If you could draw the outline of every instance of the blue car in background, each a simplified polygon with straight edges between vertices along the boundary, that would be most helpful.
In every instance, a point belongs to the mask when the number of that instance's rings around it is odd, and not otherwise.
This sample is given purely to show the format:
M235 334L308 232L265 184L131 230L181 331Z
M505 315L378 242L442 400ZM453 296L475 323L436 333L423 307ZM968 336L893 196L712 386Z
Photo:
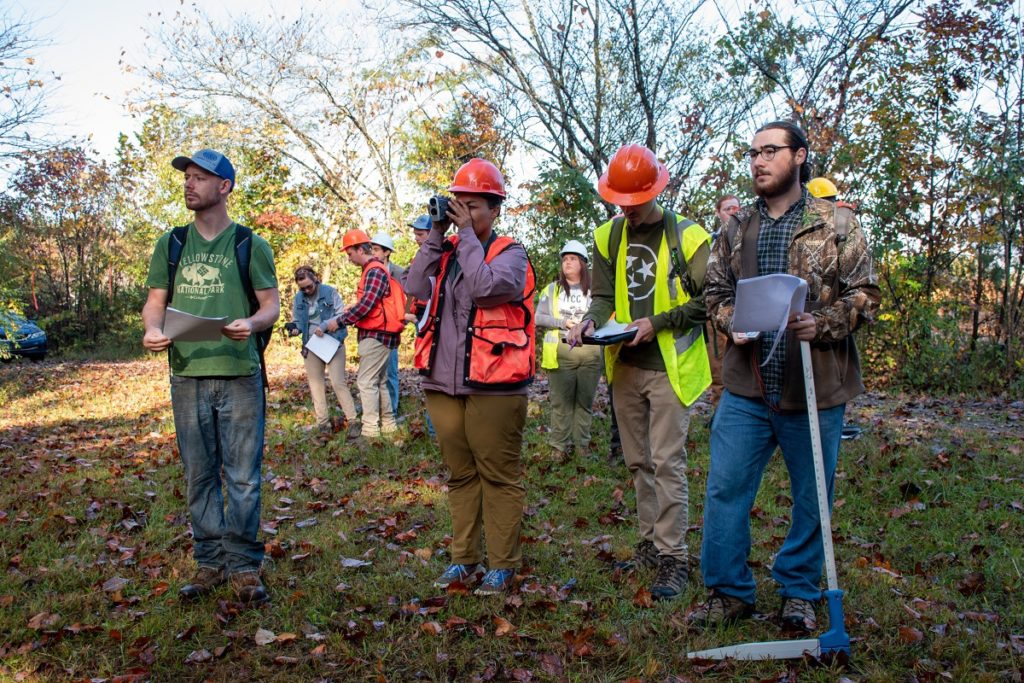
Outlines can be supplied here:
M6 313L0 312L0 359L4 362L10 362L17 354L39 362L44 359L47 353L47 337L45 332L33 322L15 313Z

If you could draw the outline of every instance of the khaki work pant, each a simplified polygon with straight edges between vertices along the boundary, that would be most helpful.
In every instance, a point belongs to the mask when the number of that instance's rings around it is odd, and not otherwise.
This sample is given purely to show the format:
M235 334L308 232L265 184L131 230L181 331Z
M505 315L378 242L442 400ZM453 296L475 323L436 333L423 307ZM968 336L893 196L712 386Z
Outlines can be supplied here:
M521 460L522 439L527 410L527 397L523 395L504 396L484 395L453 396L430 390L425 392L428 411L435 428L444 461L449 470L449 504L453 528L450 561L461 564L473 564L484 560L483 537L485 533L489 569L518 568L521 562L520 532L526 495Z
M314 353L308 352L304 358L307 380L313 403L313 407L318 425L324 426L330 423L327 403L324 373L325 365L330 382L345 417L351 423L357 419L356 407L347 381L346 370L346 350L343 342L329 363L325 363Z
M357 375L357 381L363 410L362 427L362 435L373 439L383 433L390 433L396 430L396 423L387 386L387 365L391 350L385 345L375 339L366 338L358 342L360 360Z
M688 525L688 508L687 457L685 446L690 414L675 395L665 371L655 371L638 368L620 362L615 365L613 388L615 413L620 432L625 461L634 481L641 539L652 541L660 554L685 559L687 555L685 536Z
M584 346L572 348L561 342L558 347L558 369L547 370L551 411L549 442L552 447L564 451L573 445L580 451L588 448L591 437L594 397L604 366L602 346Z

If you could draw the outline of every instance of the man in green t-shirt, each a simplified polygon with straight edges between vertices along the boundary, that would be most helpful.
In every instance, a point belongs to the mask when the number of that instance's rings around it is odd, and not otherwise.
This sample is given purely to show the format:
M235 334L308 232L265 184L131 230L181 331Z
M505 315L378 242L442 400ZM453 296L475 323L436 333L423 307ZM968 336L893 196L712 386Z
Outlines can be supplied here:
M652 151L640 145L626 145L616 152L598 183L600 197L620 207L623 213L595 230L591 307L566 338L571 346L580 343L582 336L605 324L614 313L616 321L636 330L634 338L606 351L606 366L626 464L633 477L641 539L630 562L623 566L658 569L649 592L655 600L678 598L688 578L688 555L685 536L688 525L688 498L685 445L691 405L710 384L710 372L702 333L705 311L701 294L710 244L710 235L700 226L660 206L656 199L669 182L669 173Z
M171 233L166 233L158 240L152 256L147 281L149 292L142 314L144 328L143 347L153 352L169 351L171 396L178 446L186 477L197 573L180 591L181 599L193 599L211 591L229 579L239 601L255 606L269 600L259 574L263 558L263 544L257 538L260 522L261 461L264 443L265 411L264 391L256 333L270 328L278 318L280 305L272 250L266 241L252 233L250 247L236 246L236 231L242 229L227 216L227 201L235 183L235 172L229 160L217 151L203 149L191 157L177 156L171 165L184 173L184 197L187 208L194 212L194 222L187 227L173 279L170 274ZM169 304L179 311L202 317L224 317L226 322L217 341L175 341L163 334L164 318ZM242 248L250 248L248 275L259 308L253 313L239 271L237 256Z

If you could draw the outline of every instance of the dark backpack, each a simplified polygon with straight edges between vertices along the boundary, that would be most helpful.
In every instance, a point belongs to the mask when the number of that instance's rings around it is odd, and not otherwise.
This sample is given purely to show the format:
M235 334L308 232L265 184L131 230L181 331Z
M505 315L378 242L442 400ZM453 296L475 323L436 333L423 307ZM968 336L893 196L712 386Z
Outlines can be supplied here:
M249 269L251 261L253 231L245 226L236 223L235 240L236 263L243 288L249 303L250 316L259 309L259 303L252 285ZM172 302L176 272L182 255L189 230L187 225L173 227L168 244L168 279L169 285L166 305L170 306ZM265 359L265 351L272 337L273 327L254 333L259 357L264 389L266 391L268 387Z

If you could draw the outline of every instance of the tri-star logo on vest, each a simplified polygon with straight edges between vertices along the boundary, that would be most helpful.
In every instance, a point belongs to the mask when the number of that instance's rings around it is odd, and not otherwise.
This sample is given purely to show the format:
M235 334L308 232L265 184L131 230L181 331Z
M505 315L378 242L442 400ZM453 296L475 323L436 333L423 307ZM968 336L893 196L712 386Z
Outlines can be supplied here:
M652 249L641 243L629 243L628 254L626 258L627 270L629 277L628 287L630 298L636 301L645 300L654 293L655 279L655 270L657 262L657 256Z

